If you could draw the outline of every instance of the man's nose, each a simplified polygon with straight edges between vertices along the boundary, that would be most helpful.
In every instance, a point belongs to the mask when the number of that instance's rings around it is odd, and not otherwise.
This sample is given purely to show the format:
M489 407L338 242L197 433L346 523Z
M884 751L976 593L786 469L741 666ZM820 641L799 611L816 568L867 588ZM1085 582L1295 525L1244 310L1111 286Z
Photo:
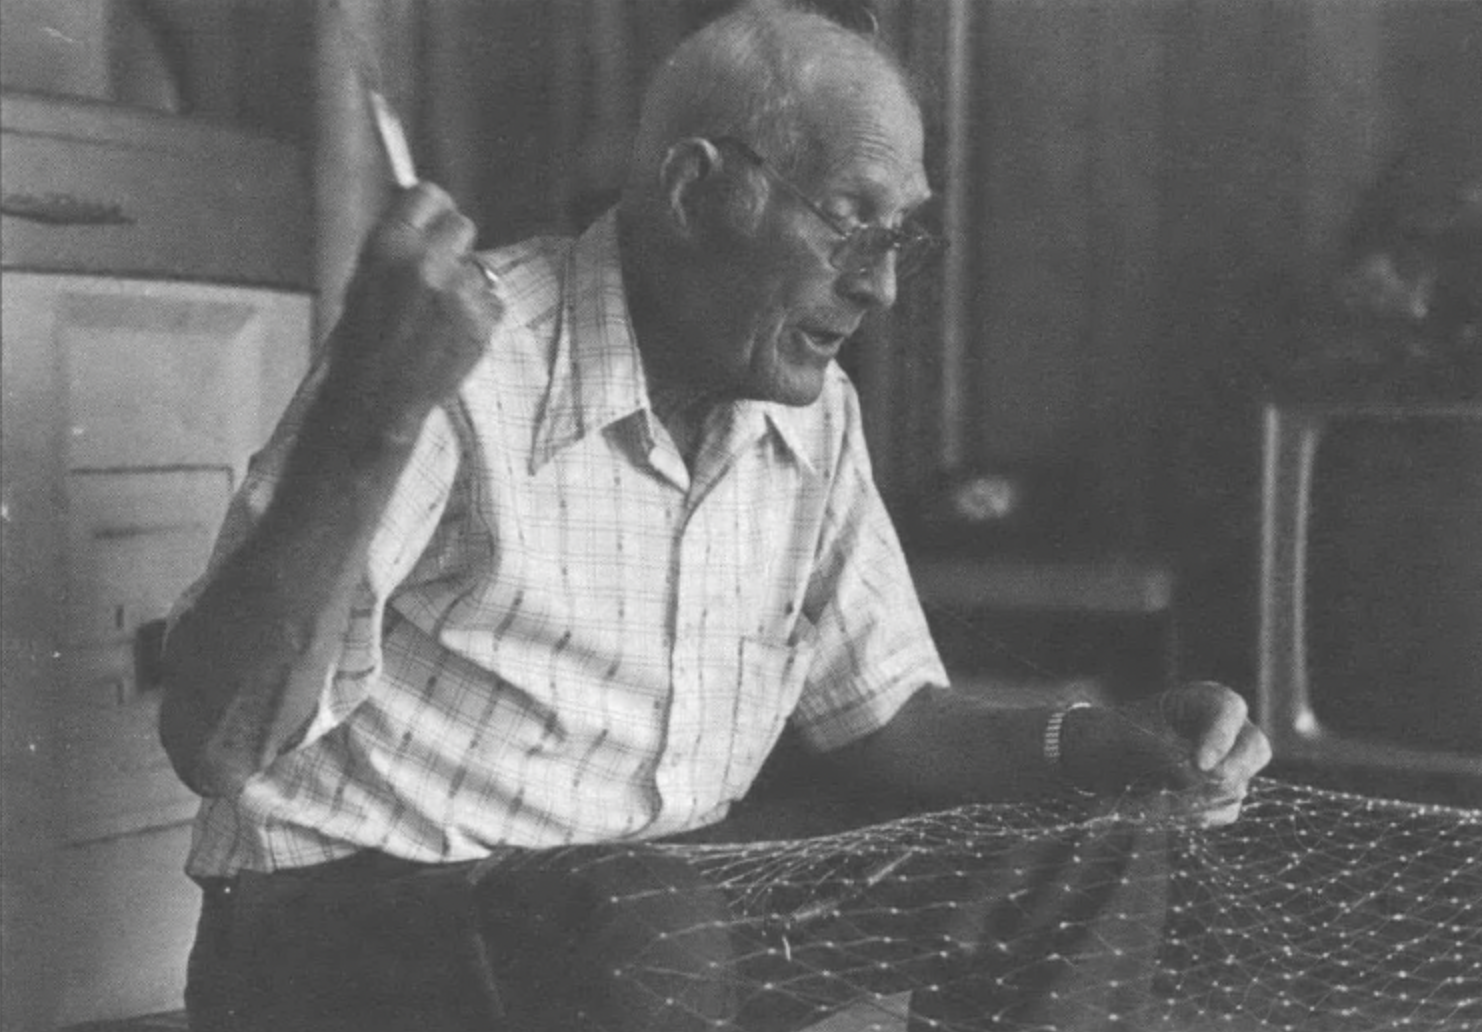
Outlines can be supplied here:
M897 297L896 252L893 248L841 275L840 289L847 297L866 307L875 307L883 310L892 307Z

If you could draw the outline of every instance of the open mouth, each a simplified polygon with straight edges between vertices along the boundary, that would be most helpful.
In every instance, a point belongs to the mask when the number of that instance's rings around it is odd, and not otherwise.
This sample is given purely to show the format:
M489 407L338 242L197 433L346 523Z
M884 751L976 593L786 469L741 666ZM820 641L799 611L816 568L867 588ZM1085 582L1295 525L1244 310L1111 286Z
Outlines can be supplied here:
M827 358L832 358L838 354L848 335L823 330L799 328L799 335L807 344L812 351Z

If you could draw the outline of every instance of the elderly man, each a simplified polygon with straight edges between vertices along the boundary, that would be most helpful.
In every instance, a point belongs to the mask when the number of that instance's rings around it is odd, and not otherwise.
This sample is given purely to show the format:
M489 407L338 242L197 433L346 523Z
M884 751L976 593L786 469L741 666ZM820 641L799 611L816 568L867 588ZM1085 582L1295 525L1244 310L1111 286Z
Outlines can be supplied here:
M647 843L736 834L727 820L786 726L853 784L929 806L1122 792L1128 785L1193 785L1205 820L1230 820L1268 751L1233 692L1197 685L1124 709L1001 710L950 691L870 473L854 391L833 360L867 313L893 304L897 281L933 247L911 215L928 198L920 114L900 71L874 43L819 17L765 6L733 13L691 37L661 70L648 93L622 203L575 241L540 239L475 258L472 227L434 186L400 195L371 236L326 360L306 382L234 504L210 570L180 604L168 639L163 738L181 776L205 797L188 866L206 896L189 982L194 1028L213 1028L684 1028L802 1026L862 987L825 976L840 930L784 944L729 926L727 898L682 857ZM1086 936L1156 936L1157 888L1135 830L1089 843L1043 842L950 884L976 928L956 929L979 970L986 925L1058 959ZM1082 1024L1111 1019L1142 974L1090 961L1083 969L1031 963L1023 979L979 978L972 993L918 992L917 1022ZM1080 904L1002 905L1072 881ZM897 935L945 935L906 899ZM804 953L812 959L790 995L748 990L777 982ZM879 985L893 991L911 964L880 963ZM1139 923L1120 894L1128 885L1146 890ZM1121 930L1091 931L1114 910Z

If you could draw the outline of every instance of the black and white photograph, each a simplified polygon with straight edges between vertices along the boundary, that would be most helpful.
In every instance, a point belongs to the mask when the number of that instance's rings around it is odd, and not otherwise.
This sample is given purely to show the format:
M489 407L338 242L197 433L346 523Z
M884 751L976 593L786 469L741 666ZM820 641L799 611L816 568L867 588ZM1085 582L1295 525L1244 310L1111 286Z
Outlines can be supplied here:
M1479 1032L1482 1028L1482 0L0 0L0 1032Z

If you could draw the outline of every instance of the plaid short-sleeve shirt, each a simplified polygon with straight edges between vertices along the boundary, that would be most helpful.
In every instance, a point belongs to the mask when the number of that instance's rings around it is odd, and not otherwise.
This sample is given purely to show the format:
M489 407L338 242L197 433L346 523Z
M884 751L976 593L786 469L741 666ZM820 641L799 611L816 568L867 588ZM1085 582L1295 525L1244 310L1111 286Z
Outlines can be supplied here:
M620 279L614 218L610 214L577 240L540 239L492 254L508 310L457 400L430 416L371 544L357 600L314 719L298 744L249 781L239 797L204 801L188 868L196 877L298 866L374 849L415 860L454 861L484 857L497 849L654 837L717 822L746 790L789 719L817 749L835 748L877 729L921 686L947 683L893 530L872 482L855 393L842 372L831 367L821 399L806 408L738 401L712 413L691 474L651 409ZM212 568L240 542L268 504L318 378L312 374L253 467L226 520ZM179 605L183 610L211 573Z

